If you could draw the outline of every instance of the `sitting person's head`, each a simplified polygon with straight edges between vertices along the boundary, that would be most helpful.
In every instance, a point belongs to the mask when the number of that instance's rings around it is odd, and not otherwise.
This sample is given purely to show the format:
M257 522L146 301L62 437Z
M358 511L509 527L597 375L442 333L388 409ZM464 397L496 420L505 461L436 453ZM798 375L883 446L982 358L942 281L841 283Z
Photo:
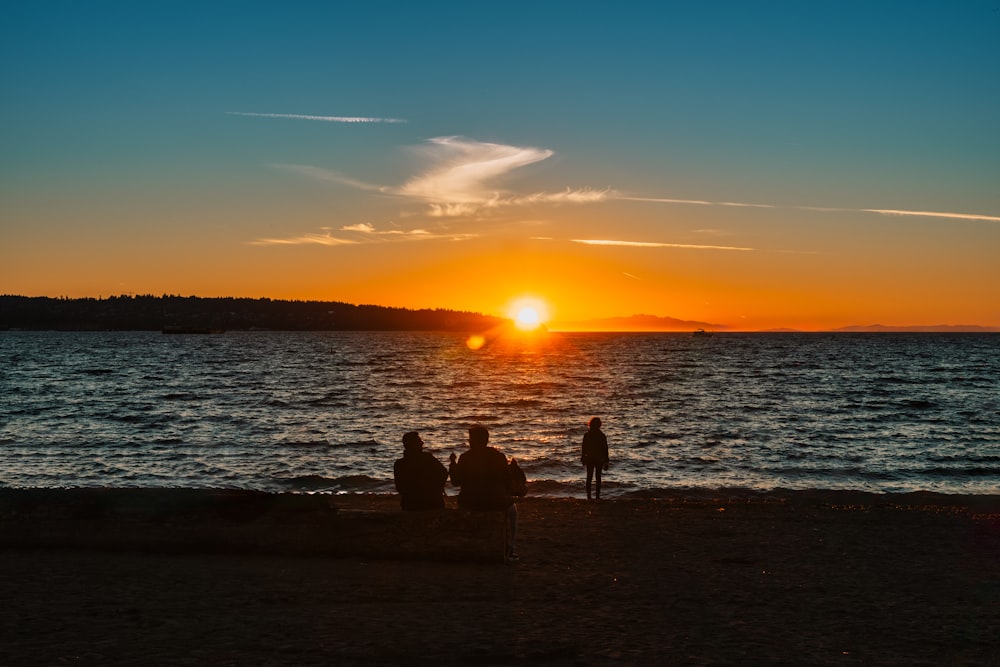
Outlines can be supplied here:
M600 429L602 425L602 420L598 417L593 417L589 422L589 428L593 430Z
M469 441L470 447L485 447L489 440L489 431L485 426L479 425L475 425L469 429Z
M413 431L404 434L402 438L405 454L412 454L421 453L423 442L417 432Z

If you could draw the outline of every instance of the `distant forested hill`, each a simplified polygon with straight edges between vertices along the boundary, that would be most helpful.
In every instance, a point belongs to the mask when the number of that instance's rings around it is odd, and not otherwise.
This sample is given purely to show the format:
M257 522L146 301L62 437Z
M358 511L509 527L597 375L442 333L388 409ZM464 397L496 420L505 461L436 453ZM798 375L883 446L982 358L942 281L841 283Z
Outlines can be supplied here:
M238 330L261 329L295 331L483 331L501 324L504 320L475 313L438 309L415 310L368 305L354 305L340 302L302 301L238 298L210 298L149 295L75 299L0 295L0 329L59 330L140 330L187 329Z

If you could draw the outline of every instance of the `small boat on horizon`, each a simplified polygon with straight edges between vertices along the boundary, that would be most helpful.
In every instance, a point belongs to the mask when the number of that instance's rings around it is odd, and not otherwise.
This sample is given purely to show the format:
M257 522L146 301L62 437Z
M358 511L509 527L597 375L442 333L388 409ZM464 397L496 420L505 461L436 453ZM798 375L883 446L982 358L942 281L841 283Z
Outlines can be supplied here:
M709 332L704 329L698 329L693 332L693 337L710 337L714 334L711 332Z

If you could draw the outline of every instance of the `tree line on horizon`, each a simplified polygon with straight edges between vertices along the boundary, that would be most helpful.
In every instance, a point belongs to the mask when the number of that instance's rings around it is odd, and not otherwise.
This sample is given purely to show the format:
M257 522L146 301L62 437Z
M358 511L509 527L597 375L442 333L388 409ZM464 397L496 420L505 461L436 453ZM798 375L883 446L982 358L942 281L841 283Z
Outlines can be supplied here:
M29 297L3 294L0 298L0 329L96 331L115 330L187 331L266 330L293 331L448 331L463 332L484 331L502 324L507 320L477 313L440 309L411 309L370 305L358 305L333 301L305 301L226 297L212 298L188 296L123 295L104 298Z

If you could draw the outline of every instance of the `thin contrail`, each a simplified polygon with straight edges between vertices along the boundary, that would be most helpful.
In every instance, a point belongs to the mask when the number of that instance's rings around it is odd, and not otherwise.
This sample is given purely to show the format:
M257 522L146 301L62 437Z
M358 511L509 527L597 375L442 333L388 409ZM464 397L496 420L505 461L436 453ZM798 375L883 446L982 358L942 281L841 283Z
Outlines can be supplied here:
M747 247L684 244L657 242L629 241L605 239L571 239L572 242L588 245L603 246L616 246L631 247L654 248L675 248L716 250L735 251L751 251L755 249Z
M408 123L407 119L371 117L341 116L325 116L294 114L261 113L249 112L242 112L228 111L227 115L248 116L252 117L275 118L305 120L327 122L353 124L380 123L398 124L401 123Z
M736 202L719 202L703 200L697 200L651 197L637 197L621 196L620 200L656 203L712 206L743 207L798 210L824 212L869 213L890 216L910 216L1000 222L1000 217L987 215L950 212L919 211L888 209L830 207L806 206L785 206Z

